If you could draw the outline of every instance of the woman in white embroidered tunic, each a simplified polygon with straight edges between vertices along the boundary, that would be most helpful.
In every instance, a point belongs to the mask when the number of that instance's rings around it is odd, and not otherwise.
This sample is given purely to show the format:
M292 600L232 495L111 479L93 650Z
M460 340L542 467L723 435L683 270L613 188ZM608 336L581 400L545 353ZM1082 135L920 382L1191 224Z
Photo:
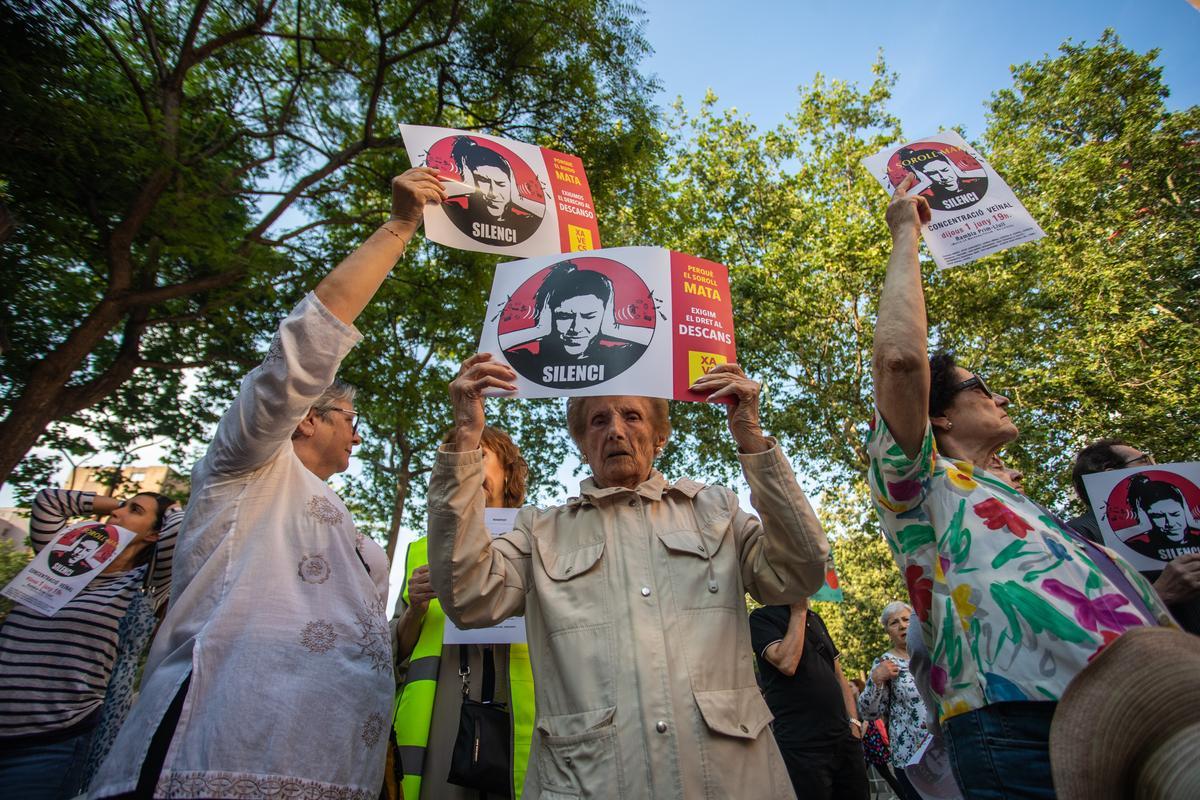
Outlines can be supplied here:
M324 279L282 323L262 365L248 373L233 404L220 421L214 441L192 472L192 496L180 536L172 605L150 653L140 697L93 786L93 797L133 792L172 798L314 796L375 800L380 790L394 686L389 628L384 611L389 566L383 549L357 532L347 509L325 480L346 469L357 438L352 390L334 385L338 364L361 337L351 325L377 290L421 222L423 206L445 196L433 170L418 167L392 180L392 217Z
M920 800L920 795L904 774L904 768L921 748L929 734L926 725L927 711L909 667L907 644L907 634L912 612L911 607L904 602L894 602L886 605L880 620L893 646L873 662L865 687L858 701L861 714L864 719L883 719L887 727L891 761L901 786L902 800Z

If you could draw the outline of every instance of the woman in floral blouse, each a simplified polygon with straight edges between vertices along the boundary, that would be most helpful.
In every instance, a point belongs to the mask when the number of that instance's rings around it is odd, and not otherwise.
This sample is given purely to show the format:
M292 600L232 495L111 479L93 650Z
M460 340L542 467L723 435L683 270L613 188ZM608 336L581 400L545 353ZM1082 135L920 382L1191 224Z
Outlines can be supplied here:
M931 220L926 200L908 194L914 182L910 176L897 189L885 216L894 240L878 311L873 363L876 415L869 441L869 486L885 537L908 586L911 601L931 657L931 685L955 775L967 797L1054 797L1048 748L1049 728L1056 703L1070 682L1098 652L1131 627L1171 623L1169 614L1148 583L1121 558L1064 527L1051 513L987 471L996 452L1019 434L1007 411L1009 399L990 390L982 377L958 365L948 353L927 357L928 333L918 252L922 226Z
M866 685L859 698L860 715L865 719L884 719L887 729L892 763L900 785L902 800L921 800L921 795L917 792L904 774L904 768L920 749L929 734L926 727L926 710L909 667L907 635L912 609L907 603L893 602L886 606L881 616L881 622L893 646L874 661Z

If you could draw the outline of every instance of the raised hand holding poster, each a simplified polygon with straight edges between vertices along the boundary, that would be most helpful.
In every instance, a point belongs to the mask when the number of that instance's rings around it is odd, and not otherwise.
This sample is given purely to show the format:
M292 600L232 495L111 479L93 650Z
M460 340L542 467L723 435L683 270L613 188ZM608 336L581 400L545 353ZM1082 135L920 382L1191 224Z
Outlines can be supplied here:
M47 616L54 615L104 569L136 538L136 534L120 526L86 521L63 531L34 557L0 593L12 600Z
M501 264L497 267L479 348L514 368L519 398L626 394L701 401L707 396L687 390L709 367L737 360L727 271L724 266L695 257L654 247L632 247L592 251L567 257L561 255Z
M1092 504L1105 545L1115 550L1133 566L1142 571L1160 570L1177 557L1191 553L1200 553L1200 463L1193 462L1138 467L1090 474L1083 477L1085 489Z
M426 206L424 218L426 236L433 241L453 248L521 257L589 250L600 246L596 215L582 161L574 156L519 142L455 129L403 125L399 127L413 166L427 166L437 170L449 197L443 204Z
M1004 181L981 156L954 131L942 131L935 135L886 149L861 161L890 195L910 175L917 181L908 194L922 196L928 201L932 219L923 229L923 237L938 266L943 268L962 265L1013 246L1042 238L1044 233Z

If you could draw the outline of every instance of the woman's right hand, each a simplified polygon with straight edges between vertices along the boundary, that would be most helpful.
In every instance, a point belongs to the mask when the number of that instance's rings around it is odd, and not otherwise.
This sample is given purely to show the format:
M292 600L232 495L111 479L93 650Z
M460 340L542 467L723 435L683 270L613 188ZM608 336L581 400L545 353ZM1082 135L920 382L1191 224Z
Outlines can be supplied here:
M424 209L427 204L444 202L447 193L438 178L437 170L427 167L415 167L392 179L391 185L392 193L391 211L389 222L401 229L397 233L404 234L410 239L423 220Z
M874 683L881 686L891 680L899 676L900 672L898 665L891 661L885 659L878 664L871 672L871 678Z
M436 595L432 586L429 567L425 565L415 569L408 582L409 606L419 613L424 613L430 600L434 599Z
M458 452L472 451L479 448L485 421L483 399L485 390L492 388L515 392L518 388L512 383L516 378L516 373L507 365L492 361L491 353L479 353L464 361L457 376L449 385L455 428L454 449Z

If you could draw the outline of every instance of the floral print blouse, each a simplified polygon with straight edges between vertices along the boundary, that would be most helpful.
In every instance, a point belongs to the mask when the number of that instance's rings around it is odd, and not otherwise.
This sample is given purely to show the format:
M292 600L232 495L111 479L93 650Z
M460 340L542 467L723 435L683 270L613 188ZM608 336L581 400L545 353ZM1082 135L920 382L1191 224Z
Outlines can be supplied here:
M1113 552L1070 533L1048 512L1009 486L968 462L951 460L938 453L929 423L917 458L907 458L877 411L868 443L870 492L887 542L902 573L931 656L931 687L941 704L936 710L941 720L1000 701L1057 700L1073 677L1103 648L1130 627L1172 623L1169 613L1145 579Z
M891 661L901 670L897 677L879 686L869 677L859 699L860 714L866 719L885 719L891 755L891 765L900 768L904 768L918 751L929 734L926 725L926 709L918 690L907 658L900 657L890 652L886 652L872 662L871 674L882 661Z

